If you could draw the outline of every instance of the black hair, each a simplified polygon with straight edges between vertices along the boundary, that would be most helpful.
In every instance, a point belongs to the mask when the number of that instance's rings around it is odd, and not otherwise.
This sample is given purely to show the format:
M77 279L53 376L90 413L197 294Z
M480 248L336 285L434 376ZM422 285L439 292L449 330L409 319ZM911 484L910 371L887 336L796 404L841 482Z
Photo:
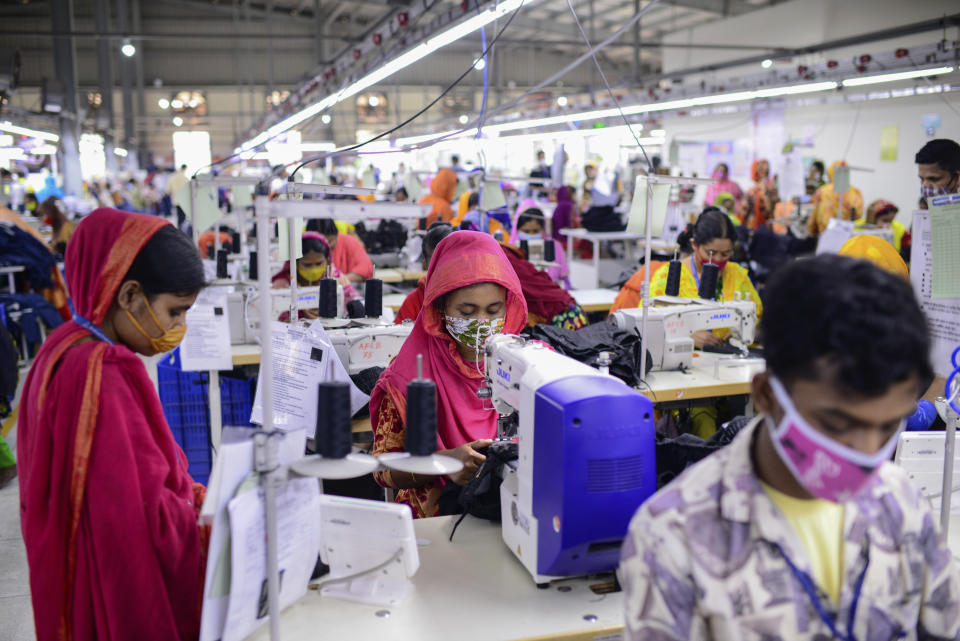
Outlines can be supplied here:
M473 208L479 204L479 192L471 192L468 198L468 208Z
M320 233L325 236L338 236L338 231L336 225L332 219L326 218L321 218L317 219L310 219L306 225L306 231L311 231Z
M329 262L330 258L329 247L325 242L315 238L303 237L302 240L302 254L305 255L312 252L322 254Z
M730 171L729 166L726 162L718 162L716 166L717 168L722 167L726 170L727 174Z
M139 282L148 298L164 293L186 296L197 294L205 285L203 264L196 247L188 236L172 225L164 225L147 241L134 260L123 281L134 280Z
M677 243L680 249L685 252L692 252L691 239L696 241L698 245L706 244L716 239L728 239L735 243L738 239L734 225L726 213L714 206L707 206L694 224L688 224L685 230L681 232L677 239Z
M37 197L35 193L31 192L30 192L26 194L25 199L26 200L32 200L37 201L39 202Z
M451 163L454 164L458 164L460 159L458 155L452 155L451 158Z
M833 383L860 397L874 398L881 395L892 385L916 376L924 390L934 378L929 356L929 341L926 321L909 282L864 260L829 254L794 262L775 273L766 287L763 318L762 339L768 368L779 378L789 384L799 379L815 381L823 379L825 366Z
M426 259L429 254L432 258L432 255L439 242L455 231L450 223L441 221L435 221L429 228L423 240L422 247L423 258Z
M545 226L543 211L538 208L528 208L521 213L518 217L516 226L518 230L528 222L534 221L539 223L541 227Z
M920 164L936 164L942 169L951 173L960 173L960 144L950 139L935 139L926 143L915 155L915 163Z
M401 193L409 198L409 194L404 186L400 186L395 192L395 196L399 196Z
M813 160L811 167L818 169L821 175L827 171L823 162L819 160Z
M536 158L545 157L545 153L544 150L541 149L536 152Z

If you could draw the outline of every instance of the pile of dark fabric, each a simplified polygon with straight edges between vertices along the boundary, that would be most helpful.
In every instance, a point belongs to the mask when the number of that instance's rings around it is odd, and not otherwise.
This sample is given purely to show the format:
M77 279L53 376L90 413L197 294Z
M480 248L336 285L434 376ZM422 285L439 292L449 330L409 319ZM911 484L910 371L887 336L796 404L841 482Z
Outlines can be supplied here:
M51 279L51 270L56 267L56 260L54 256L43 243L30 234L12 224L0 223L0 266L24 266L26 275L34 289L41 289L53 287L53 283Z
M557 352L594 367L598 366L601 352L609 352L612 357L609 367L610 374L622 380L633 387L639 384L640 356L641 340L639 335L621 330L608 323L597 323L578 330L570 330L544 324L527 329L524 333L530 338L542 341L553 347ZM648 350L647 357L647 372L652 366L652 359Z
M734 419L722 426L708 441L691 434L682 434L673 438L657 433L656 443L657 488L660 489L678 476L688 467L698 462L733 441L736 435L750 422L750 418L742 416Z
M484 519L499 522L501 518L500 487L502 480L496 473L501 466L518 459L518 444L511 440L495 441L481 452L487 457L471 480L461 487L451 482L446 483L438 500L438 515L462 514L451 532L450 539L452 539L457 527L467 514Z
M379 367L370 367L350 376L352 381L360 391L369 396L372 392L385 368ZM365 418L370 416L369 411L369 406L367 404L354 415L354 418Z
M395 220L381 220L379 224L375 230L368 231L362 222L355 225L355 230L357 235L363 243L368 254L383 254L399 252L405 246L407 239L407 230L402 224Z
M54 307L42 295L31 293L20 293L16 294L0 294L0 305L3 309L3 323L13 337L17 344L24 345L39 346L43 340L39 324L41 320L51 331L63 323L63 319Z

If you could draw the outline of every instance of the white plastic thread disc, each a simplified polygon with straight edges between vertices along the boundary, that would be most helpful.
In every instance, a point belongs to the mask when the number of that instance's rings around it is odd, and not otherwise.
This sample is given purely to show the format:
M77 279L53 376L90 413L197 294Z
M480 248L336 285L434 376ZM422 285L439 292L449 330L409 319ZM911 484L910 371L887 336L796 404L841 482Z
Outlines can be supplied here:
M378 460L385 466L391 469L414 474L431 475L448 475L458 473L463 467L463 463L458 459L448 456L441 455L421 456L413 456L406 452L391 452L379 456Z
M319 455L310 456L298 460L290 465L290 469L300 475L324 479L337 480L360 477L373 472L380 466L377 459L369 455L352 453L341 459L335 458L325 458Z

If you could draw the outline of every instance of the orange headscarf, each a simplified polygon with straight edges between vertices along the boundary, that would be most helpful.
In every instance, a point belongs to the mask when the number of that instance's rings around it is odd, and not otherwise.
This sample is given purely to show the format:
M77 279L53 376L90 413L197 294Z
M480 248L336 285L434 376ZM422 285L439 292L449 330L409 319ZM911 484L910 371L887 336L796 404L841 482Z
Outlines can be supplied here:
M458 180L455 172L447 167L439 171L432 181L430 187L430 193L421 198L419 204L429 204L433 207L427 217L426 224L427 228L438 219L449 223L455 216L450 204L454 196Z

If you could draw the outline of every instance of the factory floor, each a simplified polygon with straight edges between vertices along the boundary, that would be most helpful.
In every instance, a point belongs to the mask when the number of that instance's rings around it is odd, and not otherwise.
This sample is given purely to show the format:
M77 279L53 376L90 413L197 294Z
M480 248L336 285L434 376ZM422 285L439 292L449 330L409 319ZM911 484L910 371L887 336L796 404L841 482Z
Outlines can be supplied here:
M19 512L19 481L15 479L0 490L0 641L34 641L35 636L29 586L26 554L21 534ZM3 437L16 454L16 435L15 416L3 423L3 430L10 429Z

